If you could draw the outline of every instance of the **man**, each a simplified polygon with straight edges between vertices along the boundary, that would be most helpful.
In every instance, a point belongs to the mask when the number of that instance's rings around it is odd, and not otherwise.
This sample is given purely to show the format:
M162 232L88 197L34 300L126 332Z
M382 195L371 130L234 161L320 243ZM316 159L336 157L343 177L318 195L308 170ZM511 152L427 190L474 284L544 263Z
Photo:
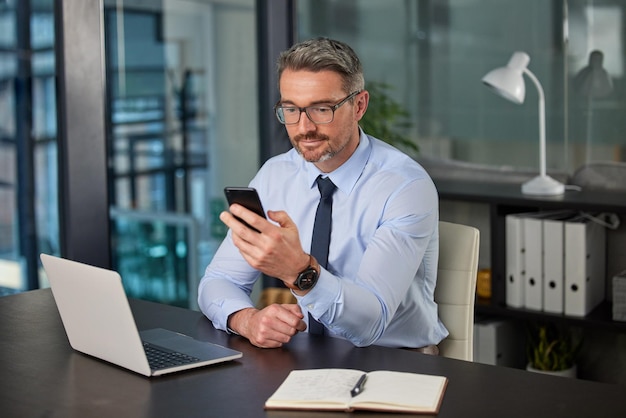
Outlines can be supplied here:
M364 133L357 124L366 112L369 100L359 59L349 45L329 39L321 38L303 42L282 53L278 61L280 100L276 106L276 116L286 127L293 149L266 162L249 184L258 191L268 217L268 221L235 203L219 217L230 229L199 285L199 306L216 328L240 334L258 347L281 347L295 334L322 324L324 333L349 340L356 346L378 345L417 349L436 354L436 345L448 334L437 315L437 307L433 299L438 257L438 194L431 179L420 165L396 149ZM330 240L327 259L319 262L311 253L314 227L320 196L316 179L328 177L336 187L331 193L332 207ZM282 280L297 298L297 304L274 304L256 310L249 296L261 272ZM259 231L250 228L234 217L240 218Z

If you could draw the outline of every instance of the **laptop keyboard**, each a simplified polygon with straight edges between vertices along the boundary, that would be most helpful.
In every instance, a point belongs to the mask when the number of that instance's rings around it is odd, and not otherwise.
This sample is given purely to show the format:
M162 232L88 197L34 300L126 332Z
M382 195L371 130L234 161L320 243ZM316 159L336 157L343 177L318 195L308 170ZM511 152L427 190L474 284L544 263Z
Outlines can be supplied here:
M198 358L181 353L165 349L146 342L144 340L143 345L151 370L157 370L192 363L199 361Z

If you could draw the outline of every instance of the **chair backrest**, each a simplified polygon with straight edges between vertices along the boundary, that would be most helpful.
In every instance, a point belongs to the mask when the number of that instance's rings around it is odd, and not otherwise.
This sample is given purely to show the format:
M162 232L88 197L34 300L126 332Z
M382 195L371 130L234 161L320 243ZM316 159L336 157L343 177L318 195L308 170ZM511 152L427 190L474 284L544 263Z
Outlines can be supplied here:
M439 344L440 355L463 360L473 361L473 341L474 307L479 248L479 230L469 226L439 221L439 257L437 282L435 292L435 300L438 304L439 314L440 319L449 331L449 336Z

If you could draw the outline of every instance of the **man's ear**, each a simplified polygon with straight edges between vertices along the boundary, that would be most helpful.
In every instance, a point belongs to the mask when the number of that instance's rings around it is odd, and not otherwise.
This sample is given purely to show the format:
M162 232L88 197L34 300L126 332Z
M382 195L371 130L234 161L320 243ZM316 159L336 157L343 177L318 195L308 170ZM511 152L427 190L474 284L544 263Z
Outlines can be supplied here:
M367 109L369 102L369 93L367 90L363 90L355 99L355 115L358 121L360 121L364 115Z

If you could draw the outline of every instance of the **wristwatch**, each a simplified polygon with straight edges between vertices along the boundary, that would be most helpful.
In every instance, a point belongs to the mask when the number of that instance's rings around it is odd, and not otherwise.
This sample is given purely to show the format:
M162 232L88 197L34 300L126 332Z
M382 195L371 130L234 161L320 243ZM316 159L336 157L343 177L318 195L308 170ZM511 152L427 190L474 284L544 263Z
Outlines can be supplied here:
M314 287L318 280L319 276L319 265L313 256L309 255L310 259L309 261L309 265L306 269L299 273L297 278L294 284L300 290L309 290Z

